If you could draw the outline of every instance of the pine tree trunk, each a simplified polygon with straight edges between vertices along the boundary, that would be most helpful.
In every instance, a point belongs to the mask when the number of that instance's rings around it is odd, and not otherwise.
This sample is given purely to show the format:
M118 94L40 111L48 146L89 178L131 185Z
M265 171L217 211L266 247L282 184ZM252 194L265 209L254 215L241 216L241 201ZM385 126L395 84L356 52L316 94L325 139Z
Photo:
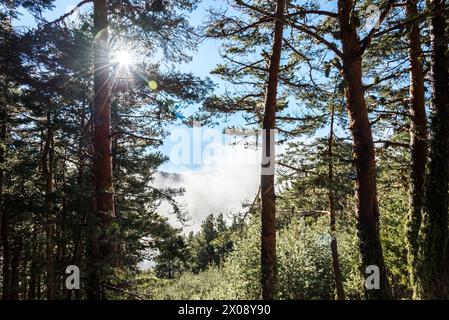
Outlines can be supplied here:
M8 300L11 298L10 285L10 264L9 241L9 218L8 213L5 208L4 192L5 174L2 166L0 169L0 215L1 219L0 230L0 239L2 246L2 277L3 281L2 286L2 300ZM6 121L4 111L2 115L3 117L2 122L0 129L0 163L3 165L5 161L6 147L6 125L4 122Z
M274 136L277 102L277 97L278 77L279 73L282 48L283 19L286 6L286 0L277 0L276 16L279 20L275 20L274 36L272 52L269 68L268 81L266 90L265 105L263 124L263 136L264 142L263 144L261 184L262 215L261 262L262 280L262 297L266 300L271 300L276 298L277 291L276 284L276 217L275 196L274 173L275 150L274 143L275 138Z
M28 247L25 242L24 248L25 246L25 249L23 253L23 262L21 263L20 274L20 291L21 289L20 298L22 300L27 300L27 296L28 290L27 292L28 284L28 271L29 273L28 265L28 261L30 256L30 252L29 247Z
M94 103L94 173L96 196L97 213L102 222L109 222L114 216L114 206L112 184L112 167L111 144L111 131L110 127L111 123L110 87L108 31L107 30L108 25L107 6L105 0L94 0L95 42L95 61L94 90L95 94Z
M335 206L333 184L333 155L334 119L335 107L333 103L331 113L331 117L330 130L328 144L328 155L329 159L328 174L328 196L330 216L330 225L331 243L330 243L332 259L332 264L337 297L338 300L345 300L345 296L340 265L338 250L338 246L336 232L336 227Z
M1 227L2 245L3 262L2 269L2 281L3 279L2 288L2 300L11 300L11 290L10 267L9 232L9 219L8 214L5 210L2 215Z
M411 165L410 188L410 207L407 225L408 255L408 261L410 270L412 287L416 288L416 274L417 258L419 246L418 239L419 231L421 226L424 203L426 166L427 162L427 123L425 105L424 77L419 22L411 25L408 33L410 46L409 50L410 72L410 87L409 91L410 99L411 126L410 131ZM417 0L408 0L406 9L407 11L407 19L412 19L418 17Z
M45 194L46 200L46 222L45 226L46 240L46 258L47 280L47 300L54 300L56 287L55 284L54 259L54 225L53 221L54 217L54 182L53 184L54 179L53 160L54 156L53 143L53 131L51 127L51 115L49 111L47 115L47 134L43 152L42 165L43 175L46 182Z
M112 179L111 136L111 128L110 79L109 55L108 32L108 12L106 0L94 0L94 29L95 33L94 48L94 108L93 112L94 130L94 157L93 162L95 193L96 195L96 216L93 222L94 226L90 229L94 234L91 235L91 242L98 242L91 244L91 259L93 264L93 268L102 269L108 264L112 264L111 257L115 250L114 229L114 197ZM92 296L99 300L102 296L101 289L101 280L98 272L92 270L96 274L90 275L91 282Z
M392 295L386 272L380 238L379 221L379 211L377 198L375 152L371 127L364 95L364 88L362 80L362 67L361 44L357 34L356 23L351 16L353 0L339 0L339 20L343 52L343 73L346 84L345 92L350 123L350 128L353 138L354 161L356 170L356 207L357 229L359 240L362 263L362 274L365 275L366 268L371 265L378 266L380 274L380 289L366 290L365 294L368 299L391 299Z
M23 245L22 238L23 237L19 236L15 239L14 248L14 250L12 254L11 269L11 300L19 300L19 288L20 290L19 281L19 268L22 250Z
M37 273L36 280L37 278L36 292L36 296L37 300L41 300L42 296L41 295L42 292L41 287L41 273L40 269L37 269Z
M447 38L447 18L444 10L445 0L434 0L429 2L430 8L436 12L430 19L431 55L432 89L433 91L432 100L430 154L429 171L426 181L425 214L423 224L422 267L420 271L419 288L419 295L425 299L449 299L449 285L448 280L449 266L447 262L448 256L448 212L449 192L448 188L449 176L449 95L448 75Z
M37 242L37 230L35 226L33 231L32 246L32 253L30 271L30 277L28 291L28 299L31 300L35 300L36 298L37 278L38 270L37 261L38 257Z
M86 143L85 145L86 126L85 119L84 104L80 114L80 135L78 143L78 172L77 181L79 193L77 197L79 203L84 203L89 200L84 196L85 180L85 163L86 159L85 155L85 151ZM79 206L77 214L80 218L79 223L73 243L72 264L79 266L81 261L82 243L83 225L85 225L86 221L87 210L85 206ZM80 290L75 290L75 299L78 300L80 299ZM72 299L72 290L68 290L67 297L68 301Z

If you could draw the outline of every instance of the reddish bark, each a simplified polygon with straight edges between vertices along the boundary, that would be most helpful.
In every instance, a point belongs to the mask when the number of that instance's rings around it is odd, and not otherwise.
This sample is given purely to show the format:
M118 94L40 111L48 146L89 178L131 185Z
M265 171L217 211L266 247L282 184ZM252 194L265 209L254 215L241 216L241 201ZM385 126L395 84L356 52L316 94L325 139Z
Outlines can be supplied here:
M47 300L51 300L55 299L55 293L56 287L54 267L54 245L53 241L54 235L54 225L53 221L54 217L54 203L53 199L54 187L54 173L53 166L54 162L53 133L51 126L51 116L49 112L47 115L47 135L43 151L42 164L43 175L46 182L45 194L46 200L46 222L45 226L46 238L46 257L47 279Z
M429 172L426 181L425 213L422 231L423 236L422 255L422 267L420 271L419 292L422 299L449 299L449 248L448 244L449 170L448 160L449 156L449 70L449 64L447 52L448 41L447 36L447 16L445 10L445 0L434 0L429 2L430 8L434 13L430 18L431 58L432 90L432 110L430 127L431 131Z
M272 159L269 163L262 164L261 187L262 211L261 263L262 279L262 297L266 300L271 300L276 298L277 289L276 288L276 213L275 200L274 177L274 137L273 137L275 126L277 99L278 77L279 73L282 48L283 19L286 5L286 0L277 0L276 15L277 19L275 23L272 53L270 61L268 79L265 100L265 109L263 123L264 136L263 151L262 159Z
M411 282L415 288L416 274L416 261L418 253L418 236L422 220L424 202L425 186L425 179L427 159L427 122L425 106L424 77L419 23L415 23L411 25L408 33L410 46L409 50L410 72L410 85L409 89L411 121L410 136L411 160L410 191L410 206L407 226L408 252L408 260L411 271ZM418 17L417 0L408 0L406 8L408 20Z
M343 52L343 73L346 84L345 92L350 123L350 128L353 138L354 161L356 170L356 206L357 226L362 262L362 273L364 274L367 267L375 264L380 270L380 290L366 290L365 294L368 299L391 299L392 295L387 276L380 239L379 220L379 211L377 197L375 152L371 127L364 95L364 88L362 80L362 60L363 46L357 35L357 24L352 13L353 0L338 0L338 14Z
M91 256L92 270L90 288L92 292L91 298L103 298L101 287L101 270L107 265L112 265L111 257L115 249L115 240L113 240L115 211L114 210L114 197L112 179L111 131L110 74L108 32L108 9L106 0L94 0L94 30L95 34L94 47L94 100L93 113L94 139L94 154L93 165L96 206L96 215L93 220L93 226L91 226Z

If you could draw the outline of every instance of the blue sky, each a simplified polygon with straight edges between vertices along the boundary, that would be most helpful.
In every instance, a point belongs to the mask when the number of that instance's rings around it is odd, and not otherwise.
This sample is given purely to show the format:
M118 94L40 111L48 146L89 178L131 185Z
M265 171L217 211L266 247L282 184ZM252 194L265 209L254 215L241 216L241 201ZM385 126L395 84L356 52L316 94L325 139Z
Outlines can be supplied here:
M217 66L216 65L222 62L220 55L220 41L213 39L203 39L200 43L196 52L192 53L192 60L186 63L179 64L175 67L184 72L190 72L199 77L210 77L216 85L216 93L223 92L227 84L218 77L209 73ZM221 5L223 1L217 0L202 0L197 9L190 14L190 24L196 27L204 23L208 15L207 9L211 7L216 7ZM44 17L49 21L56 19L74 7L80 1L76 0L56 0L54 4L53 10L49 10L44 13ZM200 171L203 166L200 164L191 164L183 166L176 165L168 161L160 167L160 170L170 172L182 173L187 170ZM219 124L215 129L222 131L229 126L241 126L245 125L245 121L240 114L235 114ZM14 24L20 26L32 27L36 25L34 18L23 9L22 14ZM168 136L160 150L169 157L172 147L178 143ZM180 128L190 131L191 143L193 145L193 138L192 129L184 127L180 124L168 127L170 132ZM181 111L185 115L190 115L199 105L192 105ZM207 147L210 141L202 141L200 153ZM82 11L91 9L91 4L87 4L82 7ZM295 109L298 101L291 100L290 105ZM224 135L222 140L229 139ZM192 148L191 153L192 159L194 150ZM161 56L155 59L164 59Z
M216 40L210 39L204 39L199 45L197 50L193 55L191 61L176 66L181 72L190 72L198 76L211 78L217 85L216 91L219 92L223 90L224 86L224 82L210 73L221 60L219 52L220 43ZM67 0L56 0L53 9L44 12L44 17L49 21L56 19L71 9L79 1ZM198 26L202 24L207 16L207 9L220 1L206 0L200 3L197 9L190 14L190 21L193 26ZM14 21L14 26L32 27L36 25L34 18L24 10L20 10L21 14L18 20ZM161 170L172 172L181 172L185 170L196 170L201 169L201 165L189 165L181 167L175 166L169 161L161 167ZM245 122L238 114L228 118L226 123L223 123L216 128L222 131L226 126L235 125L241 125ZM169 155L171 149L176 142L171 140L170 137L165 140L161 149L164 154ZM199 106L193 104L191 107L182 112L188 115ZM170 132L180 127L180 125L169 128ZM200 146L204 149L208 145L207 141ZM87 10L91 5L87 4L81 10Z

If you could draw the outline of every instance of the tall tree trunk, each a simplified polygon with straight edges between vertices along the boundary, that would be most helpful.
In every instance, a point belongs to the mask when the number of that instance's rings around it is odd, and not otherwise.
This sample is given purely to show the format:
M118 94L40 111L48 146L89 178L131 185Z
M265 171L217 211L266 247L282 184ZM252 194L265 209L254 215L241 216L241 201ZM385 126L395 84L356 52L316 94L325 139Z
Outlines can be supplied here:
M5 175L4 168L6 149L6 116L4 110L2 110L2 123L0 129L0 215L1 219L0 232L0 238L2 246L2 256L3 260L2 269L2 277L3 281L2 286L2 300L8 300L11 298L10 285L10 264L9 241L9 217L5 207L4 192Z
M10 262L9 237L9 219L8 214L5 210L2 215L1 227L2 245L3 262L2 269L2 278L3 282L2 285L2 300L11 300L11 295Z
M353 0L339 0L338 4L339 16L339 21L343 51L343 73L346 84L345 92L350 123L350 128L353 138L353 147L356 172L356 206L357 228L360 246L362 274L365 274L366 268L372 265L379 267L380 289L365 290L366 298L371 299L391 299L392 295L386 272L380 238L379 221L379 213L376 184L376 173L375 152L371 127L364 95L364 88L362 80L362 46L357 34L355 17L352 13Z
M345 300L345 296L340 265L336 232L335 202L334 200L333 177L333 153L334 131L334 124L335 106L336 105L332 104L331 113L331 117L330 130L328 142L328 155L329 159L328 172L328 195L330 218L330 225L331 243L330 243L332 259L332 264L337 297L338 300Z
M46 140L43 152L42 165L43 174L46 184L45 194L46 200L46 219L45 223L46 241L46 259L47 281L47 300L54 300L56 287L55 279L54 264L54 222L53 223L54 215L54 175L53 164L54 160L53 139L53 130L51 126L51 113L48 111L47 118L47 133Z
M37 280L36 291L36 296L37 300L41 300L42 297L41 292L42 294L41 285L41 271L38 267L37 273L37 277L36 275Z
M420 271L419 292L422 299L444 299L449 297L448 268L447 262L448 256L448 212L449 192L448 188L449 176L449 103L448 66L447 47L448 43L446 33L447 23L445 10L445 0L434 0L429 3L431 9L435 11L430 20L432 88L433 92L432 100L430 154L429 171L426 182L425 214L423 224L422 267Z
M11 269L11 300L19 300L19 288L20 290L19 281L19 268L22 250L23 245L22 236L18 236L15 240L14 246L14 250L12 254Z
M80 134L78 144L78 174L77 181L79 193L77 196L79 203L85 204L87 200L84 193L85 191L85 163L86 159L85 154L85 149L86 145L85 138L88 133L88 127L86 127L84 106L83 104L80 114ZM88 212L88 208L84 205L78 207L79 224L77 230L76 235L73 241L74 242L73 247L72 259L71 263L78 266L81 260L83 227L86 222L86 217ZM72 290L68 290L67 297L68 301L72 299ZM78 300L80 299L80 290L76 290L75 295L75 299Z
M32 245L32 253L30 271L30 277L28 291L28 299L30 300L34 300L36 299L36 295L38 267L37 264L38 254L37 245L38 247L37 240L37 229L35 225L33 232Z
M410 72L410 88L409 86L411 120L410 137L411 159L410 194L410 203L409 214L407 224L408 258L412 287L416 288L416 274L417 258L419 246L418 237L421 225L424 203L426 166L427 162L427 124L425 104L424 77L419 23L415 23L411 25L408 33L410 46L409 50ZM408 0L406 8L408 20L418 17L417 0Z
M111 118L110 89L109 55L108 34L108 16L106 0L94 0L94 6L95 42L95 59L94 92L95 94L94 103L94 177L95 181L97 213L102 222L107 226L107 222L110 222L114 217L112 174L111 137Z
M94 134L94 157L93 162L94 180L96 200L96 215L93 228L90 230L97 235L92 235L91 241L99 242L92 244L92 248L98 247L98 249L93 249L91 258L95 268L102 269L107 264L112 264L111 260L115 250L114 223L115 212L114 211L114 197L112 179L111 134L111 126L110 81L109 48L108 39L108 9L106 0L94 0L94 30L95 34L94 49L94 104L93 108ZM102 279L94 279L98 276L93 276L90 280L100 282L96 284L92 283L94 294L98 300L102 296L100 288Z
M266 300L271 300L276 298L277 290L276 285L276 216L275 197L274 174L275 157L274 134L277 104L277 97L278 77L279 73L282 48L283 20L286 4L286 0L277 0L276 14L277 20L275 21L273 45L269 68L268 81L266 90L265 105L263 124L263 137L264 141L263 146L261 184L262 214L261 261L262 279L262 297Z
M20 298L22 300L27 300L28 278L29 274L28 273L29 271L28 266L28 262L30 255L30 249L25 242L23 256L20 271L20 291L21 289Z

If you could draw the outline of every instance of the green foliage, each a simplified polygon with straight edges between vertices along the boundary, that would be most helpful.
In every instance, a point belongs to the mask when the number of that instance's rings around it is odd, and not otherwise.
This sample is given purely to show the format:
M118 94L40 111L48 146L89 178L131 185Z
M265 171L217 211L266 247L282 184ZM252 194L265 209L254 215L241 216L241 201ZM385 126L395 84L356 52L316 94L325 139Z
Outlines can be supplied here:
M202 223L200 232L196 234L191 233L188 238L188 242L190 249L191 258L190 259L190 269L195 273L205 270L208 266L221 264L226 256L233 248L233 242L230 236L235 227L234 225L228 226L222 213L214 217L213 213L211 215L207 216Z
M279 230L277 243L279 299L333 299L334 291L327 221L326 216L315 219L298 218L294 217L289 225ZM154 299L260 299L260 224L257 214L251 220L242 233L236 232L233 252L229 254L223 264L219 266L211 266L206 270L197 274L191 273L184 273L179 278L157 284L153 290ZM342 264L344 268L345 287L350 298L357 298L360 294L360 289L355 283L359 283L357 264L358 258L355 239L353 235L341 231L340 246L342 254Z

